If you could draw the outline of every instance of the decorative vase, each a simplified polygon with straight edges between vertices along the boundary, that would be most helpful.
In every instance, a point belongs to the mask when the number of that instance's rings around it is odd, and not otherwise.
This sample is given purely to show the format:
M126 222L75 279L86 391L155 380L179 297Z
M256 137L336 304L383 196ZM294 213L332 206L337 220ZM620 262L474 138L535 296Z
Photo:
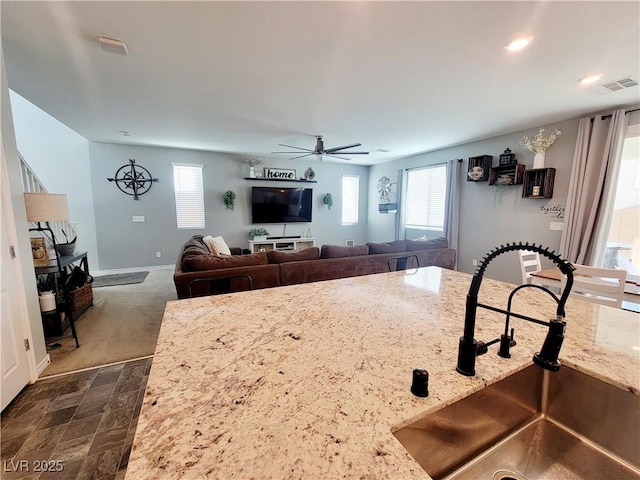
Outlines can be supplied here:
M256 176L255 171L253 166L250 166L249 173L250 178L256 178Z
M59 255L62 256L72 256L75 250L75 239L74 241L70 243L56 244L56 249Z
M540 169L544 168L545 156L545 152L538 152L534 154L534 159L533 168L536 169Z

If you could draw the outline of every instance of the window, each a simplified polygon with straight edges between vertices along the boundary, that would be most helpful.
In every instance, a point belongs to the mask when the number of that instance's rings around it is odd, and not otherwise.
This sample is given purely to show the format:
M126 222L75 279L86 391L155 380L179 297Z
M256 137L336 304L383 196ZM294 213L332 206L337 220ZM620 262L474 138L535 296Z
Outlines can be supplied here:
M187 165L173 164L174 184L176 209L177 225L177 229L205 229L205 222L202 165Z
M406 208L405 219L405 229L430 230L444 232L446 193L446 163L441 165L412 169L407 171Z
M614 268L625 269L635 279L640 272L638 265L640 265L640 131L640 125L629 126L624 143L615 194L615 199L610 221L609 232L603 256L602 267L607 268Z
M354 176L344 175L342 178L342 225L354 225L358 224L359 196L359 176Z

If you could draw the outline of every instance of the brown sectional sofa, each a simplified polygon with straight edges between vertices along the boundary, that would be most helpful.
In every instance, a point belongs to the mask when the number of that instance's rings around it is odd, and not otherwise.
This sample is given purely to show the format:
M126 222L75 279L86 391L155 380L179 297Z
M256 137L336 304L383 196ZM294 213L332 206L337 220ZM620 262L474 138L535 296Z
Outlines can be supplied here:
M190 294L189 283L196 279L213 279L246 274L251 276L254 289L265 288L388 272L390 258L405 255L416 255L419 264L415 265L415 258L409 259L408 267L438 266L453 269L456 261L456 251L448 248L447 240L443 238L429 241L402 240L386 243L371 243L349 247L333 245L325 245L292 252L272 251L243 255L239 248L232 249L232 256L215 256L210 254L200 235L194 235L183 247L178 257L174 274L174 281L179 299L209 294L209 285L205 283L194 285ZM231 280L230 291L246 290L246 281L242 279ZM395 260L390 260L393 269Z

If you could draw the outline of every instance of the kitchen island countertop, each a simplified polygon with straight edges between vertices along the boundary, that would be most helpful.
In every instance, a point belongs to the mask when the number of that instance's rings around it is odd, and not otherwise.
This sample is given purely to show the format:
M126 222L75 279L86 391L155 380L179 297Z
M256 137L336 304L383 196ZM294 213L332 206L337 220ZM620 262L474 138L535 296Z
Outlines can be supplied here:
M165 313L127 471L126 479L281 478L430 478L391 434L397 429L530 365L533 353L541 348L547 328L512 318L517 344L511 351L512 359L499 358L496 344L476 360L476 377L466 377L455 372L459 336L463 333L465 299L472 276L435 267L169 302ZM565 364L640 396L640 317L635 313L570 299L566 306L566 335L559 359ZM535 289L523 289L515 297L512 310L547 321L555 315L555 302ZM487 341L499 336L504 328L504 315L478 309L475 339ZM504 308L513 285L484 278L478 301ZM415 397L410 391L413 368L427 368L430 376L428 398Z

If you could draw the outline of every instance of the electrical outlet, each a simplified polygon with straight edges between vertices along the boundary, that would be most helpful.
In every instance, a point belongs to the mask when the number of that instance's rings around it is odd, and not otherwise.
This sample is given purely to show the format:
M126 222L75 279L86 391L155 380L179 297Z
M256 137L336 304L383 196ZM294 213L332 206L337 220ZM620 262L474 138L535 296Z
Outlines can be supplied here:
M477 259L473 259L472 262L473 266L478 266L478 261Z
M157 251L156 253L156 257L159 258L163 257L162 256L161 251Z
M562 231L563 229L563 222L550 222L550 230L555 231Z
M132 222L135 223L144 223L145 221L145 216L132 216Z

